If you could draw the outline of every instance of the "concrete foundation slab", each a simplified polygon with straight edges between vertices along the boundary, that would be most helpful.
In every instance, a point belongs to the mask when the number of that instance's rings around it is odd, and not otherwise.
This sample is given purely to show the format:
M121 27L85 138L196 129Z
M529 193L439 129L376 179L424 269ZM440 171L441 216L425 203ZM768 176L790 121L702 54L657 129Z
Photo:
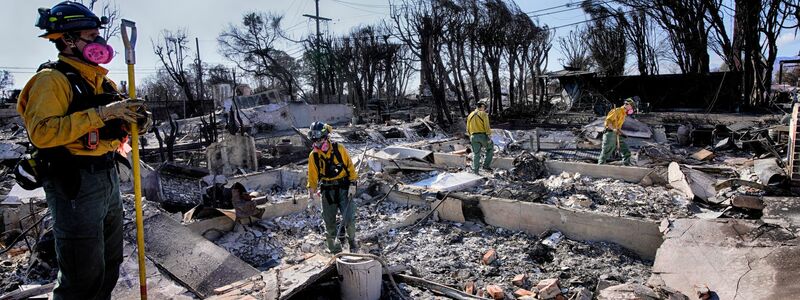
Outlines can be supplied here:
M241 281L235 282L215 290L216 295L207 299L221 300L222 299L263 299L268 300L289 299L319 279L329 274L335 270L335 265L329 264L331 257L318 254L310 257L296 265L282 265L260 274Z
M658 276L668 286L688 295L694 295L693 285L706 285L722 299L792 299L800 295L800 253L797 239L793 233L782 228L766 225L760 221L724 219L708 220L680 219L674 221L670 230L665 235L665 240L657 254L653 269L653 276Z
M138 271L138 262L136 248L135 244L125 242L123 254L123 262L120 268L120 275L111 296L112 299L138 299L140 295ZM147 296L152 299L175 299L188 300L193 299L188 292L188 290L162 275L154 263L149 259L145 259L147 290Z
M209 296L215 288L241 280L259 274L258 270L202 237L176 221L163 214L156 214L144 220L144 233L147 257L189 288L199 296L204 297ZM135 232L131 232L128 236L135 236Z
M798 197L762 197L765 207L763 211L762 220L768 223L775 224L793 229L797 234L800 227L800 202Z

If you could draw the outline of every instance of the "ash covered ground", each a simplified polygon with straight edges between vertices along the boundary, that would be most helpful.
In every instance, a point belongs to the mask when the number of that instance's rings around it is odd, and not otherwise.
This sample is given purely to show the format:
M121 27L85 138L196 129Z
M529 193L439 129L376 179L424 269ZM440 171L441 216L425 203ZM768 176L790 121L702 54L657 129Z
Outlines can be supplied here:
M529 279L522 287L529 289L542 279L559 278L562 289L567 289L566 297L570 297L574 289L582 287L594 290L599 280L621 283L637 282L644 283L650 275L652 262L640 259L637 255L615 244L573 241L565 238L551 248L541 243L539 237L520 232L474 223L431 222L426 223L423 227L402 229L392 237L386 236L383 242L393 249L395 243L399 243L396 250L385 254L389 263L413 267L423 278L462 289L469 282L473 282L477 290L491 284L501 286L508 295L517 289L511 282L514 276L525 273ZM429 292L406 286L407 291L413 298L426 299L435 297ZM491 249L497 251L498 259L488 265L483 265L482 256ZM549 237L551 233L544 233L543 238Z
M362 252L369 252L386 257L388 264L412 267L423 278L461 289L468 282L473 282L478 290L490 284L500 285L509 295L516 289L510 282L515 275L526 274L529 278L523 287L529 289L540 280L558 277L562 288L569 297L576 288L585 287L593 291L600 280L615 283L644 283L650 275L651 263L615 244L573 241L565 238L554 244L554 249L540 243L554 232L543 233L541 237L477 223L457 223L424 219L410 226L388 230L389 226L403 221L416 214L425 213L426 208L404 205L378 199L368 199L367 204L359 205L357 224L359 237L374 236L369 242L362 242ZM319 212L312 208L303 212L243 226L239 225L232 231L221 236L215 243L252 265L264 270L283 262L293 263L302 259L304 254L325 252L323 227ZM431 292L402 284L403 292L415 299L430 299L436 297ZM488 265L482 265L482 256L490 249L495 249L499 259Z

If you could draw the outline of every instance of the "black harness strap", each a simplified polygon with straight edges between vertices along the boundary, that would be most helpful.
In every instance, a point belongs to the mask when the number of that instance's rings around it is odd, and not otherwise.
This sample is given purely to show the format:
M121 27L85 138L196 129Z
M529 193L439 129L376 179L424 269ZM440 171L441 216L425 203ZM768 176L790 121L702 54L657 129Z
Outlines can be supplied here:
M340 173L332 174L327 174L326 170L331 166L335 165L333 161L334 157L342 167L344 171L346 176L345 178L349 178L350 174L348 169L345 165L340 153L338 143L332 143L332 155L327 159L323 157L317 152L313 153L314 158L314 162L317 168L318 174L320 174L320 178L331 178L336 176ZM325 166L322 165L323 161L325 162Z

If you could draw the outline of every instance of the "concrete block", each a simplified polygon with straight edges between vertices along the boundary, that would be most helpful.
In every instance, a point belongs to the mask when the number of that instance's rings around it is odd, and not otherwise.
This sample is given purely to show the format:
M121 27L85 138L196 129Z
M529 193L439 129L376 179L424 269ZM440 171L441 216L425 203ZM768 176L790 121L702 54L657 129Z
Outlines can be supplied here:
M608 215L601 213L586 211L575 211L551 205L488 197L480 197L480 208L483 213L485 222L491 225L513 230L518 230L537 235L547 230L557 230L563 233L566 237L574 240L593 241L603 241L616 243L635 252L642 257L648 259L653 259L659 246L663 241L662 235L659 231L657 222L653 221Z
M225 134L220 142L209 145L206 151L207 160L207 164L210 171L215 174L232 175L240 168L245 170L254 171L258 169L255 144L253 137L236 135Z

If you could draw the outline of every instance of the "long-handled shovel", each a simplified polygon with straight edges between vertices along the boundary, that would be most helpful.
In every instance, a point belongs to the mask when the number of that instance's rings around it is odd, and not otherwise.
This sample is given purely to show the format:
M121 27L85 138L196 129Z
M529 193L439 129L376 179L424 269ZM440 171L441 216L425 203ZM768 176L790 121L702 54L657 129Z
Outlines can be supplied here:
M132 153L134 192L137 237L138 263L139 275L140 295L141 299L146 300L147 298L144 239L142 203L139 148L139 143L138 124L134 122L130 124L132 145ZM128 69L128 90L129 98L136 99L135 78L134 66L135 64L135 47L137 36L135 22L123 19L122 21L121 32L124 45L126 62ZM130 35L127 31L130 30Z

